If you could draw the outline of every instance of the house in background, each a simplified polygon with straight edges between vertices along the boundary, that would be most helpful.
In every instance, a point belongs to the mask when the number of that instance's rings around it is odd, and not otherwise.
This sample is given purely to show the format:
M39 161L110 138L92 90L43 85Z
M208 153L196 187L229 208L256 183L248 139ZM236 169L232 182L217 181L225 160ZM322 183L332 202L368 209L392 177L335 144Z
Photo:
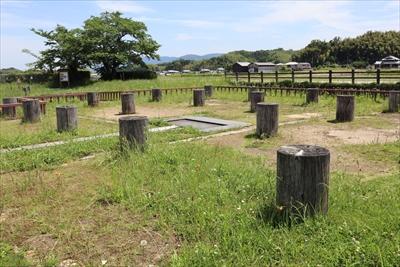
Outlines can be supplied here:
M247 72L249 71L249 67L250 63L248 62L237 62L233 64L232 69L233 72Z
M286 63L287 64L285 65L293 70L304 70L311 69L311 64L307 62L299 62L301 63L295 62L290 62Z
M276 64L275 64L271 62L254 62L249 65L249 72L261 73L262 72L274 72L276 69Z
M375 69L386 68L400 68L400 59L396 57L392 56L388 56L384 58L380 61L377 61L374 63Z

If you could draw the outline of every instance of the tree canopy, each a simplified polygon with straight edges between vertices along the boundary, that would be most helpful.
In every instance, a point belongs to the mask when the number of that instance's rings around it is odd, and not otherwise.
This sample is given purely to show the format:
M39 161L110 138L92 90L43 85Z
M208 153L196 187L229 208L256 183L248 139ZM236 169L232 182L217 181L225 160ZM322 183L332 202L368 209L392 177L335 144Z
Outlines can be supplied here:
M136 65L145 66L142 56L154 59L158 58L157 51L160 46L147 32L147 28L144 23L127 18L124 18L120 12L105 12L98 16L93 16L84 22L83 28L69 29L59 25L54 30L48 31L37 29L31 29L35 33L46 38L45 45L47 49L39 53L38 60L33 64L37 68L52 71L56 68L67 68L71 71L75 71L82 68L88 67L97 71L103 79L109 80L117 77L117 69L130 65Z

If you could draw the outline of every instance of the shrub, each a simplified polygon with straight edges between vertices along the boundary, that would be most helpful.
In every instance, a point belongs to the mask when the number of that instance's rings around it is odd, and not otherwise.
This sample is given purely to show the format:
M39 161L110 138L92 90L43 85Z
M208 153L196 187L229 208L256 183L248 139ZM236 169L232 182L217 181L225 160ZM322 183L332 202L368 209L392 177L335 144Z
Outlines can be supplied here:
M134 79L155 79L158 77L157 76L156 72L146 68L137 68L130 70L126 70L120 71L118 72L119 76L119 78L123 80Z

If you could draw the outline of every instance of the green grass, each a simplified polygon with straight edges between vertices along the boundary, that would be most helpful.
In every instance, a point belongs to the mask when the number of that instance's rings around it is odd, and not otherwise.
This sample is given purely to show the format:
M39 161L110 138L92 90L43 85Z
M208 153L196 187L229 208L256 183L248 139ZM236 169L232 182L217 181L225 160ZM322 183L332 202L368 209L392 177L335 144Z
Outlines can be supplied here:
M273 207L275 195L275 173L264 166L263 159L246 156L236 151L206 146L202 144L182 144L174 146L153 146L147 153L139 154L133 153L129 159L109 160L113 168L113 183L100 190L101 197L123 205L149 219L155 217L159 218L158 224L161 229L174 231L182 242L182 246L178 254L171 258L169 263L173 266L265 266L269 265L294 266L315 265L334 266L352 265L367 266L395 266L400 260L398 249L400 238L397 219L400 215L400 204L397 197L400 193L400 184L397 174L363 184L355 177L337 173L332 174L330 186L330 208L328 216L305 219L303 223L294 224L290 226L285 224L275 225L264 211Z
M216 84L221 85L226 83L224 76L200 76L160 76L156 79L152 80L131 80L123 81L119 80L109 81L97 81L85 86L76 87L68 89L50 88L45 84L31 84L31 95L33 96L37 95L62 93L98 91L118 91L140 89L163 88L198 87L202 87L207 84ZM15 96L23 96L24 94L23 90L15 83L7 84L9 83L0 83L0 98Z
M0 266L21 266L19 267L27 266L31 266L31 264L24 258L24 254L20 252L15 252L11 246L7 244L1 242L0 245Z

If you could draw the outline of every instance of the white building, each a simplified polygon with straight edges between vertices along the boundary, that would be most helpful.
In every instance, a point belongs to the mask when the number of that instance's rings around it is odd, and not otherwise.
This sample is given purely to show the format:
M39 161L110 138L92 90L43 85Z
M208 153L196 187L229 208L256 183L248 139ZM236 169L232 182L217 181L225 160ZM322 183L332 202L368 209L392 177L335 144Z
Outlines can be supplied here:
M273 72L276 70L276 66L274 63L270 62L254 62L249 65L249 72L259 72L257 73L266 72Z
M400 59L396 57L393 56L389 56L384 58L380 61L376 61L374 64L376 69L385 68L400 68Z

